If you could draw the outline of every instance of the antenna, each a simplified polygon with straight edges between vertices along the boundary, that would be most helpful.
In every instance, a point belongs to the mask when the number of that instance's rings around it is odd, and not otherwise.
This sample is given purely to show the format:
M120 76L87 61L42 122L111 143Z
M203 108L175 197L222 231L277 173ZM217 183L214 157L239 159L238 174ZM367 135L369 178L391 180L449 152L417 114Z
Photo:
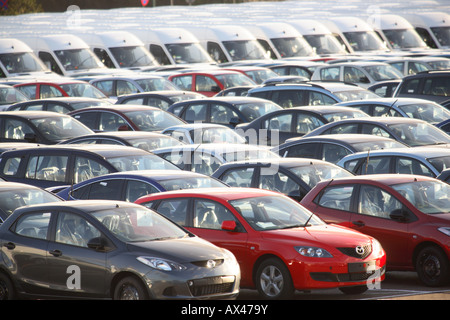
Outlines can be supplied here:
M366 160L365 170L365 174L367 174L368 170L368 166L370 158L370 150L369 148Z

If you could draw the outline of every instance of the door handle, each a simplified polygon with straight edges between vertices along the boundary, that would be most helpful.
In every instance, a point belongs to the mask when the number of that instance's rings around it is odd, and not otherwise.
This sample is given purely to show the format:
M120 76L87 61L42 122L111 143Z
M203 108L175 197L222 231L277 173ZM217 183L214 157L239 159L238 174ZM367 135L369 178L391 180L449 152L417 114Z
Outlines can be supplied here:
M49 253L56 257L58 257L62 255L62 251L58 250L53 250L49 251Z
M365 223L362 221L352 221L352 223L356 226L361 227L365 226Z
M14 243L10 242L6 243L3 245L3 246L10 250L16 249L14 248L16 247Z

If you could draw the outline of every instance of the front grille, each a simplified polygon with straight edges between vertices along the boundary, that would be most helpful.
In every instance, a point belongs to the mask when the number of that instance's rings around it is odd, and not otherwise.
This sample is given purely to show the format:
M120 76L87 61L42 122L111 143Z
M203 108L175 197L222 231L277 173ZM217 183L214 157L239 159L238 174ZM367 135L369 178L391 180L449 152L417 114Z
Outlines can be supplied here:
M203 296L218 294L227 293L231 293L234 287L235 281L235 276L223 276L219 277L215 277L193 280L188 280L188 286L192 295L196 297Z
M190 262L193 264L200 267L204 267L208 268L208 261L209 262L213 262L214 267L217 267L224 263L224 259L217 259L213 260L206 260ZM211 267L211 266L209 267L210 269Z
M353 273L345 273L335 274L328 272L311 272L310 275L314 281L334 282L356 282L365 281L372 277L378 272L377 276L382 276L385 272L385 267L383 266L382 268L376 271L365 272Z
M337 248L339 251L348 256L356 258L363 259L367 258L371 253L372 252L372 248L371 244L369 244L365 246L361 246L360 249L362 249L361 252L358 252L357 247L349 247Z

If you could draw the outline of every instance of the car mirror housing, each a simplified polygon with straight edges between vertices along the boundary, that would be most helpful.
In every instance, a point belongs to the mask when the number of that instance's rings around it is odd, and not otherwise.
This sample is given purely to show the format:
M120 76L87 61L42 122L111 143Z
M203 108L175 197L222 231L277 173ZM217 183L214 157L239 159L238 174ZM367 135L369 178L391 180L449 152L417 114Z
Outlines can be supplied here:
M409 216L407 211L403 209L396 209L391 212L389 216L393 220L401 222L408 222L409 220Z
M226 220L222 222L221 229L228 231L234 231L236 229L237 225L235 221L231 220Z
M87 244L88 248L92 249L96 251L106 251L105 248L106 250L107 241L102 237L96 237L91 239L90 239Z
M32 133L25 133L24 138L25 140L29 142L34 143L38 142L37 139L37 138L36 134Z

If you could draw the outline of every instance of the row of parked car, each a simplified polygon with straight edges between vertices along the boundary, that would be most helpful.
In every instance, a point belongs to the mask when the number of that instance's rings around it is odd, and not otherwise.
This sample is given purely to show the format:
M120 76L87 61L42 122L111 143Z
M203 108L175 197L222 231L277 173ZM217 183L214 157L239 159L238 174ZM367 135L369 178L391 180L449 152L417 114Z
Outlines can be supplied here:
M446 286L450 277L450 228L448 217L450 210L450 115L447 91L450 71L430 71L439 68L448 69L448 58L422 52L411 57L339 55L293 59L246 61L211 66L189 65L133 71L136 59L120 61L130 69L126 72L80 75L71 78L9 79L0 88L5 110L0 113L0 179L0 237L0 299L39 297L137 299L234 299L242 288L256 289L264 299L290 299L296 290L339 288L344 294L359 294L385 279L386 270L416 270L421 281L428 286Z

